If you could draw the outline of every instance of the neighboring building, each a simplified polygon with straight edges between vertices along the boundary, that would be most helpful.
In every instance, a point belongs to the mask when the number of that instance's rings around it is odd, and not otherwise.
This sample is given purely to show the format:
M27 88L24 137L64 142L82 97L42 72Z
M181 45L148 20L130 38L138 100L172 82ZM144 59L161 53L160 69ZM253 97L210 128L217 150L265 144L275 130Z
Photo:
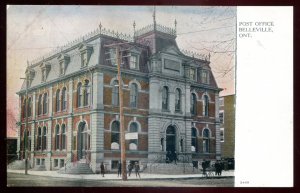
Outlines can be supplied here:
M224 96L219 98L219 108L220 128L220 134L221 150L221 154L222 158L226 159L227 158L234 158L235 144L235 95L227 95L229 96Z
M115 48L104 47L105 45L123 42L129 43L122 45L123 52L122 65L121 69L123 85L128 85L124 90L124 126L127 133L133 133L130 140L126 140L126 149L127 161L139 161L141 165L165 162L167 152L178 152L179 162L188 162L196 164L204 159L213 160L221 158L218 115L218 101L220 92L210 67L209 57L201 56L191 53L179 51L176 41L176 21L174 29L157 24L154 17L154 23L136 31L133 37L107 30L101 27L93 32L63 47L59 50L33 62L28 67L25 74L28 78L28 104L27 113L29 117L28 131L29 151L32 168L36 165L45 165L47 170L58 169L68 162L84 161L88 163L94 172L99 169L99 165L103 160L108 170L115 170L120 159L119 98ZM21 125L18 131L18 149L23 159L25 118L25 99L26 81L19 93L21 112Z
M7 150L7 164L11 163L12 162L17 159L17 137L8 137L6 138Z

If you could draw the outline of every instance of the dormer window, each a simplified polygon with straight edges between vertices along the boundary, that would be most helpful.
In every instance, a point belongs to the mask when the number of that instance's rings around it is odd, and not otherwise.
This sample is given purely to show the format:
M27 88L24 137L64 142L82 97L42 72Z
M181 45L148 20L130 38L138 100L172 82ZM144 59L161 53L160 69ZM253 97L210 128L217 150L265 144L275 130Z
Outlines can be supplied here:
M93 49L94 48L90 45L83 43L79 46L79 48L81 55L81 67L85 67L88 66L88 65Z
M206 70L202 70L201 75L201 82L205 84L209 84L209 72Z
M63 75L65 72L65 68L63 60L61 63L60 61L59 68L60 75Z
M52 66L48 63L44 63L44 62L39 66L41 67L42 75L42 82L45 82L50 71L51 67Z
M42 81L45 82L47 77L47 75L46 68L43 68L42 71Z
M190 68L190 79L192 80L196 80L196 69L194 68Z
M26 77L28 81L27 84L28 87L30 87L35 75L35 71L33 69L27 68L26 73Z
M116 49L114 48L110 48L109 51L109 56L110 58L109 59L111 63L111 65L116 66L117 66Z
M138 67L138 55L134 54L131 54L130 59L130 69L137 69Z
M59 63L59 75L64 75L65 73L65 71L70 60L70 57L66 54L62 54L64 53L60 54L58 57Z

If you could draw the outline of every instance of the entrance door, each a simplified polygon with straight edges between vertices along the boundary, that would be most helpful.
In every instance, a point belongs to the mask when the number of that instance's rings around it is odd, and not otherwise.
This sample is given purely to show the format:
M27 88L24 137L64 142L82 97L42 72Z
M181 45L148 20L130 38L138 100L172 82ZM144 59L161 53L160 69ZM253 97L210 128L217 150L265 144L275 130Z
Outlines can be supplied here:
M172 161L173 159L174 152L176 151L176 130L173 126L169 126L166 131L166 143L167 159L168 161Z
M85 122L81 122L79 125L78 132L78 144L77 148L78 152L77 158L78 156L78 160L82 159L86 159L86 151L89 150L89 144L90 138L89 140L89 135L86 128Z

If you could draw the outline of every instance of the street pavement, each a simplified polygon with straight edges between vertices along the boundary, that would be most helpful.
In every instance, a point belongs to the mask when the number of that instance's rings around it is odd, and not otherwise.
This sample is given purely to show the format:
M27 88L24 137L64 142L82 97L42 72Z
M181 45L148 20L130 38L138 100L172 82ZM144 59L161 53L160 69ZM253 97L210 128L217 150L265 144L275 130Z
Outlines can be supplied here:
M28 170L28 174L30 175L39 176L43 176L59 178L65 178L88 180L117 180L121 180L121 177L118 177L116 173L110 174L105 174L105 177L101 177L103 176L99 174L82 174L78 175L72 174L61 174L56 171L36 171ZM141 177L141 179L145 180L176 179L195 179L206 178L206 177L199 173L200 174L190 174L174 175L162 174L158 174L140 173ZM234 172L235 171L232 170L228 171L224 171L222 172L222 176L215 176L209 178L225 178L232 177L234 176ZM7 173L25 174L24 170L13 170L7 169ZM128 180L136 180L137 178L134 172L129 177L128 175Z
M23 170L22 174L21 172L17 173L7 172L7 186L10 187L234 187L234 178L229 176L221 178L181 178L149 179L138 179L130 177L128 181L123 181L119 178L103 180L107 177L97 179L95 178L91 179L87 179L79 178L82 175L77 175L78 178L70 178L56 177L50 176L32 175L29 171L29 175L25 175ZM100 176L99 174L94 176ZM113 175L117 174L110 174Z

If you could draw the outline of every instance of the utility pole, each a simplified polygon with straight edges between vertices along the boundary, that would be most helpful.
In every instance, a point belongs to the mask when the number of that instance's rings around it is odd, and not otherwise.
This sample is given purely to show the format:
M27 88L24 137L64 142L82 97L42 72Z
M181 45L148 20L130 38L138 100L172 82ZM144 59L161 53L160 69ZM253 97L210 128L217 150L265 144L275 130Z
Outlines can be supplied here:
M125 135L124 124L123 105L123 88L121 75L121 71L120 52L119 54L120 49L119 46L116 46L116 54L117 60L118 74L119 92L119 98L120 116L120 123L121 141L121 159L122 169L122 180L127 180L126 165L126 148Z
M119 101L120 121L120 134L121 153L121 158L122 180L125 181L127 180L126 163L126 147L125 134L124 123L123 104L123 87L122 82L121 73L120 46L126 44L128 44L128 42L117 43L103 46L106 47L114 47L116 50L116 58L118 74L118 78L119 96Z

